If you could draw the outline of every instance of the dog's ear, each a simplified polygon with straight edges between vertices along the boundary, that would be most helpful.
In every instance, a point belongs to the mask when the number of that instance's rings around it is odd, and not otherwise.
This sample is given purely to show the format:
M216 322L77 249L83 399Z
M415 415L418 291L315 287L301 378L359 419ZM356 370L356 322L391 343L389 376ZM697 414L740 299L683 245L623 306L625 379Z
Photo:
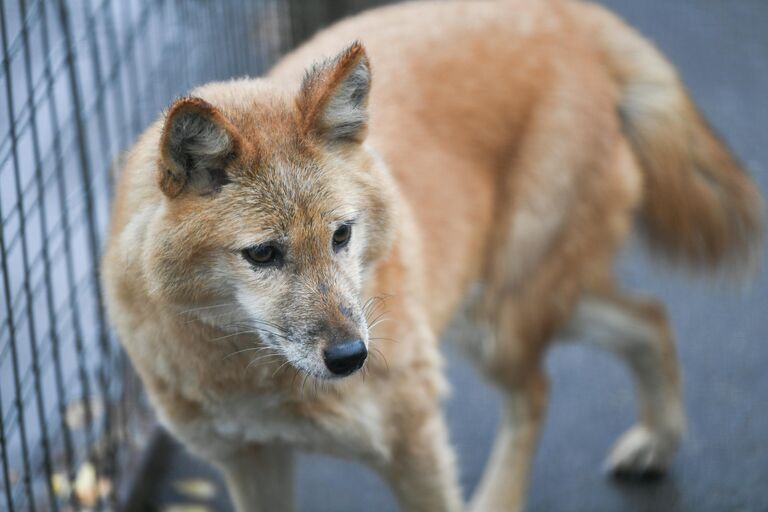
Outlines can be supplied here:
M362 142L366 136L368 119L367 106L371 80L370 68L364 47L359 42L355 42L348 48L332 59L316 65L307 72L297 99L304 134L311 134L319 136L331 143L344 142Z
M217 108L200 98L191 97L178 100L174 103L167 114L160 142L160 158L157 179L159 185L164 194L170 198L176 197L183 191L201 195L212 194L228 182L227 169L228 164L239 156L242 146L241 139L235 128Z

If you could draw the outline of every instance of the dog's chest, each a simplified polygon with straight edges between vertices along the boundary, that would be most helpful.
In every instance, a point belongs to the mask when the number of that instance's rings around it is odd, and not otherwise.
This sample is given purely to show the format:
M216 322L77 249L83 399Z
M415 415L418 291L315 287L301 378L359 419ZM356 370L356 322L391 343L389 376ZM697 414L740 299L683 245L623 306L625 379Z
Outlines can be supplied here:
M262 396L230 397L207 404L205 416L192 424L174 425L170 427L198 451L230 452L248 444L267 444L278 443L294 446L300 449L338 455L386 460L389 456L383 414L378 404L370 401L355 401L335 403L333 407L316 407L298 406L278 396L260 395Z

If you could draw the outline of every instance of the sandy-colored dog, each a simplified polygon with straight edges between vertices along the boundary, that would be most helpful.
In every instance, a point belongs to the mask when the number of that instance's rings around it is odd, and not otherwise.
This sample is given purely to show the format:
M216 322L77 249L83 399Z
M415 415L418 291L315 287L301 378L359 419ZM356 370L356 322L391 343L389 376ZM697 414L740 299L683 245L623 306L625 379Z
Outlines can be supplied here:
M741 168L703 120L670 64L643 38L601 7L570 1L496 1L413 3L376 10L339 23L285 58L267 77L209 84L192 91L149 128L130 152L117 191L111 238L102 268L110 315L162 421L188 448L222 468L238 511L289 511L293 450L316 450L368 463L388 481L405 511L456 511L463 505L439 400L444 385L437 340L450 317L465 303L479 329L468 349L505 397L504 419L487 470L471 505L474 511L520 510L547 396L547 381L540 362L558 334L575 334L612 351L629 365L639 390L639 422L618 441L608 460L614 471L632 474L665 470L685 428L673 339L661 305L623 293L614 282L612 263L635 218L655 250L695 269L744 264L757 245L761 200Z

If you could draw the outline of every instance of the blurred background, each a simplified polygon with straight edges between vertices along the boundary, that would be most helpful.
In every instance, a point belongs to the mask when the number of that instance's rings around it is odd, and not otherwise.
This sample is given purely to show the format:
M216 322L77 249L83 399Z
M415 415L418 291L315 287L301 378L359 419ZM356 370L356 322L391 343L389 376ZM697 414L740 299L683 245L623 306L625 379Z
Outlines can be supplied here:
M261 74L284 53L336 19L384 2L353 0L0 0L2 59L0 70L0 477L0 511L95 510L231 511L222 483L211 469L188 455L157 428L138 383L104 319L96 266L104 241L112 183L111 172L121 153L170 101L193 86L213 80ZM763 271L746 289L690 282L651 265L634 246L621 261L621 277L628 288L654 293L667 303L679 342L689 433L668 477L659 481L624 483L609 480L601 472L602 459L617 436L634 421L633 391L624 368L606 355L569 344L555 348L548 361L553 383L552 401L534 471L528 511L768 511L768 279ZM764 192L768 191L768 2L761 0L602 0L653 40L678 67L700 106L750 170ZM480 477L498 419L497 396L461 359L451 340L462 334L461 322L449 331L444 347L454 393L445 404L452 438L458 452L463 490L468 496ZM395 504L384 484L365 468L317 456L305 456L297 467L300 511L395 511Z

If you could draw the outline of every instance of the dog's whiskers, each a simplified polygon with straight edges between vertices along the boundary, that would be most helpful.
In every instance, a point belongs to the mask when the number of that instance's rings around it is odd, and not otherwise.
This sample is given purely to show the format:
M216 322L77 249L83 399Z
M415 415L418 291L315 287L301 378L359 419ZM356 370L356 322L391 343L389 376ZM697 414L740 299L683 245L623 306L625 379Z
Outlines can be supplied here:
M256 357L250 361L248 367L247 365L246 369L251 367L252 366L256 363L261 361L265 361L273 358L278 360L282 358L283 357L281 354L277 353L271 353L273 354L268 354Z
M296 380L301 373L306 373L301 370L300 371L300 366L304 361L308 359L309 356L305 355L305 356L298 360L294 365L294 370L295 370L293 379L291 381L291 387L292 391L295 391L295 384Z
M308 376L309 378L309 373L307 372L303 372L305 373L304 378L303 378L300 392L302 396L302 399L304 396L304 389Z
M222 359L222 360L226 360L234 356L245 352L256 351L272 350L271 347L250 347L244 349L238 350L229 354Z
M378 311L379 308L383 306L388 296L382 295L374 296L367 300L363 307L363 313L367 320Z
M285 335L271 331L267 329L254 326L242 326L244 327L248 327L248 329L228 334L218 337L210 339L213 341L219 341L227 339L238 336L249 334L255 334L266 333L285 340L287 341L291 341L291 339ZM233 327L237 327L236 325Z
M227 339L238 336L249 334L257 334L262 331L258 330L246 330L244 331L240 331L211 339L211 341L219 341Z
M274 323L259 319L250 319L249 321L254 323L261 324L274 328L283 333L287 333L286 329L285 329L278 325Z
M389 321L394 321L394 319L390 318L383 317L383 315L382 314L379 318L370 325L368 327L369 331L373 329L378 325L379 325L384 322Z
M178 313L179 316L196 312L225 307L230 307L236 305L236 303L227 303L225 304L221 304L192 308L182 311Z
M371 346L370 348L372 356L373 355L375 355L383 360L385 366L388 373L391 370L385 355L380 350L375 347Z
M386 310L380 312L380 307L383 307L384 301L383 297L382 299L375 302L375 304L366 311L365 318L367 324L375 324L377 320L388 314L388 311ZM374 316L373 320L370 319Z
M286 359L286 361L282 364L275 370L271 376L271 378L274 378L279 371L287 366L290 362L290 360Z
M392 338L384 337L369 337L369 341L377 341L375 342L382 341L388 341L394 343L398 343L398 340Z

